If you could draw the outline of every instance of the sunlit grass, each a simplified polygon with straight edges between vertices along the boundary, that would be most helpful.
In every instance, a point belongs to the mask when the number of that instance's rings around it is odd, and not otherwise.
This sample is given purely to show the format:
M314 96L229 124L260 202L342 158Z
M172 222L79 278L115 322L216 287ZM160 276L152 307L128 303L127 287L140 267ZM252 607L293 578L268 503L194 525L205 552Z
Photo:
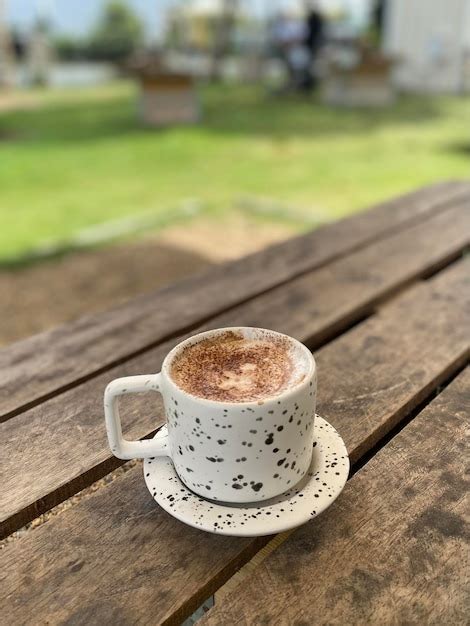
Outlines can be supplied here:
M78 91L67 90L33 93L37 108L0 112L0 255L4 257L26 251L44 241L64 239L84 227L134 213L167 212L187 198L198 198L215 214L230 210L241 196L269 198L315 213L337 217L384 198L439 179L469 176L470 110L468 100L456 97L407 97L390 109L369 111L330 109L315 100L277 99L254 87L207 87L201 90L203 121L199 126L156 130L144 129L137 120L137 93L131 83L118 84Z

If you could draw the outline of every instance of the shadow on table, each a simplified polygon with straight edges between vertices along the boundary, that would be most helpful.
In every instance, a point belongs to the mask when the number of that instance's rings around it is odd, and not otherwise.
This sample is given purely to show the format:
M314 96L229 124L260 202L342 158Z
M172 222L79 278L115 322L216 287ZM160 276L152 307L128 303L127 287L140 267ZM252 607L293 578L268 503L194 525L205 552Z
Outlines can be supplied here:
M87 314L109 309L137 295L154 290L191 275L212 265L210 261L200 254L156 241L143 240L75 253L15 270L0 270L0 317L2 321L0 332L0 346L10 343Z

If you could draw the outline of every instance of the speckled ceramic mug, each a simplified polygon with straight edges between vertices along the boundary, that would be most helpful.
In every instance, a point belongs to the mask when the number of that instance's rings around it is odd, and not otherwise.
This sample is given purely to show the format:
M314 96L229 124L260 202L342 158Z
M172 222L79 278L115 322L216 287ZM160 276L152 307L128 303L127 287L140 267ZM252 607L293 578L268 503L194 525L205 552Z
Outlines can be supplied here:
M236 327L208 331L189 338L176 346L166 357L159 374L126 377L114 380L107 386L104 397L105 415L109 444L114 455L122 459L170 456L181 480L194 492L206 498L224 502L243 503L265 500L281 494L301 480L309 468L312 454L316 393L316 366L313 356L305 346L294 339L273 331L258 328ZM208 338L214 338L228 330L241 334L248 339L268 340L274 337L287 339L294 359L302 359L304 377L281 393L257 401L239 402L215 401L192 395L176 385L170 374L172 361L178 353L189 345ZM123 438L117 402L119 395L154 390L162 394L166 413L168 433L165 439L128 441Z

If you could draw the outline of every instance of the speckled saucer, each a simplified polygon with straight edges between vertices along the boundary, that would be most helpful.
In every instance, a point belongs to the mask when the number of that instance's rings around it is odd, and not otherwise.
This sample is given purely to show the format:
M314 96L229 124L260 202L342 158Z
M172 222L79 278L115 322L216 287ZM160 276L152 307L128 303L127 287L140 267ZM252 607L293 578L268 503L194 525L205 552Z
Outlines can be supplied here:
M158 457L144 460L144 476L148 489L158 504L171 515L190 526L214 533L233 536L257 536L275 534L299 526L322 512L333 502L343 489L349 473L349 460L345 445L339 434L330 424L320 417L316 415L312 461L308 473L300 483L280 496L262 502L245 504L223 504L205 499L195 494L182 483L169 457ZM162 437L165 433L166 427L162 427L155 437Z

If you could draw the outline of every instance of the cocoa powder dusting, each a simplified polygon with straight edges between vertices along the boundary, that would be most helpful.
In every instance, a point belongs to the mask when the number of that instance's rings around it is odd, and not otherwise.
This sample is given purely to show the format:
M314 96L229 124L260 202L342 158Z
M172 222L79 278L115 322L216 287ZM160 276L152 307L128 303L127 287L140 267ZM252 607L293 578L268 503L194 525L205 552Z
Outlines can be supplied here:
M179 387L193 395L212 400L238 402L260 400L280 393L288 387L298 382L292 380L295 368L288 343L277 337L270 339L250 339L232 331L228 331L211 339L204 339L197 343L189 346L176 356L171 366L171 377Z

